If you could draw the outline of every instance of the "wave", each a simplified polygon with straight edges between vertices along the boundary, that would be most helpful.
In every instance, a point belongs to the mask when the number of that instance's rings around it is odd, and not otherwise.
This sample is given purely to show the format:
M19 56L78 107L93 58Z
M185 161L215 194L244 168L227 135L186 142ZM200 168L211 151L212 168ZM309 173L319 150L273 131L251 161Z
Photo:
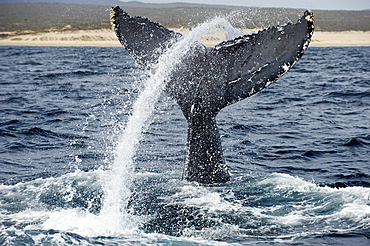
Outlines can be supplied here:
M27 65L32 66L40 66L44 65L42 63L31 60L27 60L29 61L22 61L17 63L16 65L19 66L29 66Z
M39 179L13 185L0 185L1 213L0 220L3 232L0 236L11 244L19 240L24 240L24 235L35 240L42 238L46 241L62 237L65 243L69 240L79 240L88 244L104 242L105 238L122 243L131 238L142 237L142 243L152 237L161 237L164 241L193 240L200 242L242 242L269 242L278 235L282 244L302 240L302 236L314 241L317 235L329 236L333 230L340 231L337 237L354 234L367 238L365 232L369 230L370 202L370 188L356 187L337 188L323 187L286 174L275 173L265 177L261 176L236 178L231 183L209 187L200 186L184 182L177 182L171 174L137 173L135 177L133 194L130 200L128 208L130 220L138 224L133 227L127 225L122 231L106 231L99 215L103 198L102 187L104 178L108 173L103 171L85 172L77 171L59 177Z
M370 145L370 136L366 136L368 137L355 137L350 139L347 143L343 144L343 146L353 147L360 146L365 146Z
M18 133L22 135L31 136L39 136L49 138L69 139L77 138L80 139L88 139L88 137L87 136L83 136L77 135L73 133L62 133L44 129L39 127L34 127L27 130L19 131Z
M340 98L347 99L353 99L351 100L358 99L363 99L370 98L370 91L358 91L349 90L345 91L339 91L331 92L327 95L330 97Z
M54 79L60 79L65 77L70 78L79 78L89 76L94 76L103 74L107 73L105 71L85 70L78 70L71 72L72 71L62 72L54 72L41 75L35 78L35 80Z
M52 109L47 111L46 110L45 115L50 117L64 115L70 113L65 110L59 109Z
M25 105L30 102L29 98L27 98L23 96L14 96L10 94L6 97L4 96L0 102L1 103L4 105L10 104L14 104Z
M20 121L14 121L14 123L9 125L6 129L0 129L0 135L3 139L3 144L0 150L3 154L7 153L8 154L16 152L23 155L25 151L29 153L33 153L37 151L44 151L57 149L61 149L61 151L65 151L66 155L68 155L68 149L66 149L66 142L70 142L69 146L72 148L86 148L88 144L86 142L87 140L91 141L91 138L71 132L57 132L38 127L33 127L28 129L24 129L24 126L16 126ZM28 163L28 160L24 160L23 163ZM100 155L97 152L95 155L96 156ZM8 155L4 155L4 157Z
M370 175L365 174L358 171L354 171L356 172L352 174L343 175L345 174L338 174L334 176L334 177L343 181L331 183L329 183L325 185L331 187L336 188L355 187L366 187L370 188Z
M45 130L41 128L35 127L33 128L32 128L26 131L21 133L21 134L30 135L36 135L48 137L55 137L59 135L49 130Z
M276 173L261 180L260 178L249 180L246 187L244 180L240 181L241 186L233 186L241 188L227 189L231 187L212 188L188 186L181 187L179 192L167 197L160 208L156 218L144 225L145 232L160 232L175 236L184 235L188 236L209 238L215 240L226 240L246 236L250 237L259 236L264 238L278 234L288 237L295 237L301 233L299 228L304 225L305 231L313 235L320 232L322 228L321 223L331 226L336 223L338 219L348 226L352 217L352 210L347 207L354 207L361 201L363 205L363 210L361 215L362 225L367 224L370 205L366 198L370 193L370 189L362 188L347 188L339 190L326 187L320 187L316 185L288 175ZM353 192L356 198L346 199Z

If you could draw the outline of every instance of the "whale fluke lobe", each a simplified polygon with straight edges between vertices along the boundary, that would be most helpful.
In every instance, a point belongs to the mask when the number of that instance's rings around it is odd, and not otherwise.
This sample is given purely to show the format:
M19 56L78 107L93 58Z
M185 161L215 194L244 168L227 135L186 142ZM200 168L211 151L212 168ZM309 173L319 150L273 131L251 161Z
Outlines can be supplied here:
M110 17L111 23L120 42L139 65L146 67L156 63L160 55L162 55L165 50L170 47L172 43L182 36L181 35L157 23L155 23L145 18L139 17L131 17L119 7L117 6L111 9L111 15Z
M313 13L307 10L297 23L268 28L257 33L242 36L235 39L223 42L208 50L199 42L195 43L185 57L181 58L181 65L175 66L166 82L165 92L179 104L188 124L187 151L183 176L184 180L207 184L226 182L230 180L230 175L224 160L220 138L215 118L219 111L225 107L248 97L262 90L282 76L294 66L302 56L309 45L314 30ZM182 38L181 34L174 32L159 24L142 17L132 17L117 6L111 9L111 22L120 42L137 63L146 69L150 69L155 65L162 54Z

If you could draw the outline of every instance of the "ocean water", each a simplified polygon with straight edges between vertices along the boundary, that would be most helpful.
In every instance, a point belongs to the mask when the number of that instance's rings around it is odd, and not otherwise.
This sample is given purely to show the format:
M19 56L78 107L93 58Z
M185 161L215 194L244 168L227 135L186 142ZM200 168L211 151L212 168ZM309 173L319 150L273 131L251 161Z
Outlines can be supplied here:
M203 186L181 180L185 153L187 126L179 108L172 100L161 94L148 119L131 159L132 163L116 183L112 182L115 173L111 171L118 158L117 149L129 148L131 137L122 142L122 135L134 113L135 103L145 89L148 78L122 48L78 47L0 47L0 229L0 245L370 245L370 47L310 47L299 63L282 78L263 91L245 100L223 109L217 118L226 160L232 176L231 182L212 186ZM118 195L119 208L110 207L105 204L106 191L113 189Z

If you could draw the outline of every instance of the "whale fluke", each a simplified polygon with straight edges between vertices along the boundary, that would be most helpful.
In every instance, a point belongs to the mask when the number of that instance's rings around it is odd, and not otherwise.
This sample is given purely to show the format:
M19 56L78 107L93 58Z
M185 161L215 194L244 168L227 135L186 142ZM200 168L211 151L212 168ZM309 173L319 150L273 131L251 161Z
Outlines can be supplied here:
M172 72L167 82L165 92L179 104L188 124L187 151L183 176L185 180L208 184L230 181L230 175L224 160L220 138L215 118L218 113L222 108L246 98L262 90L282 76L302 57L310 42L314 29L312 12L306 11L296 24L290 23L282 26L272 27L258 32L220 43L210 50L200 43L196 43L194 47L181 62L181 66L176 67ZM181 39L182 35L142 17L132 17L117 6L111 9L111 23L120 42L137 63L146 69L150 69L157 61L160 56L177 41Z

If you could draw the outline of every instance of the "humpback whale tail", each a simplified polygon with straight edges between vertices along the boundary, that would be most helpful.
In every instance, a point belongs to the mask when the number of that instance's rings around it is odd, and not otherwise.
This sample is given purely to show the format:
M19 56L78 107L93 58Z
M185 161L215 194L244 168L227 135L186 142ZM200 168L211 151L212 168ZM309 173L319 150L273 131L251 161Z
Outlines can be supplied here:
M310 43L314 28L312 12L306 11L297 23L268 28L257 33L243 36L219 44L208 51L205 46L197 42L182 60L180 65L174 68L167 82L165 92L179 104L188 124L187 151L183 176L185 180L209 184L229 181L230 176L226 165L223 156L220 138L215 119L216 116L221 109L229 105L244 99L262 90L282 76L300 59ZM158 61L159 57L177 41L183 36L159 24L142 17L132 17L117 6L111 9L111 23L120 42L137 63L146 69L150 69Z

